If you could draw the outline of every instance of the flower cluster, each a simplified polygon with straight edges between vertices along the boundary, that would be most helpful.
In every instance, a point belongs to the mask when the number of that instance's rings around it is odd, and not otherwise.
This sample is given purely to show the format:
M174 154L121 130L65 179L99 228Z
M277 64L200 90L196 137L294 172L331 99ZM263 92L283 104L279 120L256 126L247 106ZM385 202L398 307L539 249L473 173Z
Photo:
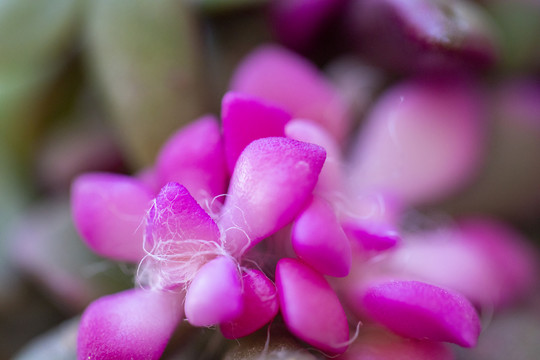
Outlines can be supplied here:
M480 314L485 309L504 307L530 290L535 272L535 258L520 237L501 223L485 218L466 218L447 225L424 229L405 229L402 225L406 212L418 204L447 195L470 179L482 158L486 117L484 101L470 77L415 78L394 86L379 98L356 139L349 139L352 130L351 109L345 97L306 60L277 46L264 46L251 53L238 68L222 101L221 124L210 114L181 129L164 145L153 167L133 177L100 173L80 176L72 186L72 206L75 225L90 248L104 257L138 264L137 288L100 298L89 306L81 318L78 340L78 358L159 359L179 322L185 317L194 326L218 326L226 338L238 339L266 326L279 312L288 330L299 339L330 356L339 355L344 359L359 359L373 352L386 359L398 353L417 359L452 359L451 351L443 342L474 347L481 331Z

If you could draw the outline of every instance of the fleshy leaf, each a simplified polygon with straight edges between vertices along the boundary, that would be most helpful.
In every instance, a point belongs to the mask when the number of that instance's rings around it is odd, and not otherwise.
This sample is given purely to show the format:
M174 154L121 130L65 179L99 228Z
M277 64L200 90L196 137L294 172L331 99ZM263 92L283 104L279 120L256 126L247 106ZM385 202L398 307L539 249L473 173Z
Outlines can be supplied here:
M242 312L239 317L230 322L224 323L220 326L221 331L226 338L233 339L239 338L248 335L262 327L274 318L278 311L278 304L277 291L275 286L260 270L246 269L243 274L242 280L243 284L243 295L242 293L244 307Z
M169 183L163 187L150 209L147 218L145 248L149 255L144 260L139 269L139 281L152 287L163 288L172 288L189 282L195 275L201 266L222 252L219 246L220 242L220 233L216 224L189 193L185 187L176 183Z
M291 239L294 251L301 260L323 274L338 277L343 277L349 274L351 266L351 248L348 240L339 222L333 209L328 202L318 197L314 197L309 204L299 215L295 221L292 231Z
M285 138L274 137L256 140L246 147L238 160L229 188L229 194L224 205L220 225L226 232L227 242L223 244L232 255L239 255L265 237L270 235L292 221L305 204L314 188L325 159L325 153L324 149L316 145Z
M78 336L78 359L82 360L91 359L134 359L138 360L159 359L164 350L169 339L182 317L181 297L178 293L145 290L141 289L134 289L103 297L95 301L87 308L82 316Z
M349 332L346 316L337 296L328 283L321 274L298 260L285 258L278 262L276 270L276 283L279 296L280 308L285 322L288 328L295 336L325 352L333 354L342 353L346 350Z
M226 184L226 174L224 150L218 123L215 117L209 115L200 118L194 122L176 132L161 149L156 162L156 170L161 187L169 182L177 182L185 186L197 201L204 206L206 201L210 201L216 196L224 193Z
M222 103L222 113L223 133L227 162L231 174L232 173L237 160L241 153L248 144L257 139L267 137L284 137L284 125L290 120L291 116L282 109L254 96L233 92L229 92L224 97Z
M202 266L188 288L185 303L185 311L186 317L191 324L197 326L208 326L230 321L234 319L240 315L243 309L242 296L242 286L238 270L237 265L231 258L222 256L214 259Z
M71 191L71 199L73 220L78 231L91 249L102 256L122 261L139 262L144 255L143 242L143 223L144 217L151 203L153 195L142 183L133 178L127 176L101 173L93 173L80 176L73 184Z
M368 316L391 330L400 335L417 339L426 339L437 341L451 342L464 347L472 347L476 344L481 328L477 312L472 305L463 295L432 285L415 281L391 281L371 285L367 287L360 300L360 305Z
M290 112L293 117L313 120L323 126L339 141L343 140L350 126L350 121L347 106L337 91L310 62L292 52L277 46L266 45L255 50L238 67L233 77L230 88L233 90L258 96L281 106L286 110Z

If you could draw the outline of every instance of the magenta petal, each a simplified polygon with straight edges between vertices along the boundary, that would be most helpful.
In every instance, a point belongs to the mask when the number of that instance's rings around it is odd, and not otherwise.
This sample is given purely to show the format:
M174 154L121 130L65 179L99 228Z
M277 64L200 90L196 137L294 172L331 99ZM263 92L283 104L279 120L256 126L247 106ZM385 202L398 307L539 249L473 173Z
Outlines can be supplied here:
M182 316L182 300L180 294L165 292L134 289L100 298L94 302L87 308L82 316L78 334L78 347L77 352L79 360L94 359L133 359L138 360L159 359L164 350L169 339Z
M333 354L342 353L347 349L347 343L349 336L349 331L346 316L337 296L328 283L321 274L296 259L282 259L277 263L276 274L276 283L278 291L281 311L285 322L288 328L295 336L325 352Z
M230 322L224 323L220 326L221 331L226 338L233 339L239 338L250 334L269 322L276 316L279 307L278 302L276 286L259 270L246 269L242 277L243 287L243 295L242 293L244 307L242 312L239 317Z
M220 237L220 233L216 224L212 219L200 206L184 186L176 183L169 183L162 188L149 211L147 221L147 241L151 245L159 241L174 241L199 240L219 242Z
M410 204L434 201L450 194L471 179L478 167L485 145L485 122L482 99L471 84L466 81L435 78L429 81L423 80L409 81L396 86L382 96L368 117L367 122L355 149L351 165L353 169L351 185L359 192L385 190Z
M101 173L81 175L72 185L71 196L72 215L76 228L91 249L102 256L121 261L139 262L144 255L143 246L143 223L144 217L150 205L153 196L144 184L133 178L127 176Z
M208 326L233 320L241 314L243 308L242 297L242 286L237 266L237 264L230 258L222 256L210 261L201 268L191 283L186 294L185 307L185 311L186 317L191 324L197 326Z
M249 55L237 69L231 84L231 89L237 91L255 95L282 106L286 110L290 112L293 117L313 120L324 127L339 141L343 140L350 126L350 120L347 107L337 91L319 72L314 65L297 55L281 47L267 45L259 48Z
M253 96L241 93L229 92L224 97L222 103L222 116L223 134L228 165L231 173L232 173L237 160L241 153L248 144L257 139L267 137L284 137L284 125L290 120L291 116L282 109Z
M349 274L351 266L351 248L348 239L343 231L334 211L328 202L318 197L313 197L311 202L298 216L293 226L291 238L294 251L301 260L323 274L338 277L343 277Z
M463 296L457 293L424 283L415 281L392 281L372 285L367 288L361 299L361 305L368 316L400 335L413 338L454 343L464 347L475 347L481 328L480 321L476 311L470 302Z
M169 182L177 182L185 186L201 205L206 201L211 200L216 196L224 193L226 184L226 172L224 152L218 121L212 116L205 116L180 130L171 137L163 147L156 161L156 169L161 187Z
M401 238L396 228L386 223L365 221L357 219L348 219L342 225L344 230L350 239L354 239L364 251L384 251L393 248L400 242Z
M325 159L325 150L319 146L290 139L274 137L256 140L246 147L239 159L232 177L220 224L227 232L225 246L231 254L238 255L263 238L270 235L293 220L297 213L301 210L314 188Z

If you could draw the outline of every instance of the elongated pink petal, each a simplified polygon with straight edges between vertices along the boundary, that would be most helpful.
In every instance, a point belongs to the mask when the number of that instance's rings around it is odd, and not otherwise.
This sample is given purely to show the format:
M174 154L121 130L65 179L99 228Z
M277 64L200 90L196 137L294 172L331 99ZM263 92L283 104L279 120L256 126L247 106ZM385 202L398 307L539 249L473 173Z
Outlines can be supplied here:
M222 103L222 116L223 134L228 165L231 174L233 171L237 160L241 153L248 144L257 139L267 137L284 137L284 125L290 120L291 116L282 109L267 102L262 99L246 94L234 92L229 92L224 97Z
M485 144L485 122L481 98L470 83L465 81L436 78L431 80L414 80L397 85L382 96L367 119L367 123L356 146L351 164L352 168L351 187L357 191L385 191L402 199L408 204L414 204L433 201L441 198L456 190L474 175L482 155Z
M182 300L181 295L174 293L137 289L133 289L98 299L87 308L82 316L78 336L77 358L81 360L92 359L132 359L136 360L159 359L164 350L169 339L182 317Z
M375 326L364 326L358 338L349 348L346 353L337 358L337 360L454 360L455 358L451 350L445 344L438 342L426 341L404 338L388 332Z
M93 173L80 176L72 185L71 198L72 214L75 226L88 246L94 251L102 256L121 261L138 262L144 255L143 247L144 217L151 204L152 194L142 183L133 178L127 176L101 173Z
M536 288L540 267L539 263L540 255L536 249L530 245L523 236L502 222L487 218L470 218L459 221L459 229L466 244L472 246L490 262L492 271L500 290L494 305L507 305L513 301L531 293Z
M186 187L197 201L202 205L216 196L224 193L226 184L226 171L224 151L219 126L215 117L208 115L201 118L181 129L170 138L162 149L156 161L156 170L161 187L169 182L178 182Z
M326 197L331 199L339 196L344 189L343 168L343 162L340 147L332 136L321 126L309 120L294 119L285 125L285 133L287 137L297 140L315 144L321 146L326 150L327 154L326 160L324 164L316 187L316 191Z
M233 77L230 88L233 90L258 96L281 106L286 110L290 112L293 117L313 120L323 126L339 141L343 140L350 126L350 120L347 107L337 91L320 73L313 65L303 58L283 48L276 46L266 45L255 50L241 63Z
M145 249L148 253L139 269L139 281L151 287L169 289L185 284L193 278L201 266L222 252L219 246L220 242L220 232L216 224L190 194L184 186L176 183L170 183L164 186L154 201L148 213L146 226Z
M257 140L248 145L238 160L229 189L229 195L226 200L220 224L227 232L226 236L227 240L224 245L230 253L236 256L243 253L249 247L254 245L263 238L270 235L293 220L308 199L315 186L325 159L325 153L324 149L316 145L285 138L274 137Z
M452 342L464 347L472 347L476 344L481 328L480 321L476 311L469 301L463 296L457 293L424 283L415 281L391 281L372 285L368 287L360 300L363 308L368 316L400 335L417 339L426 339L437 341Z
M243 291L242 295L244 307L241 315L230 322L220 324L221 331L226 338L233 339L239 338L248 335L269 322L276 316L279 307L276 287L260 270L246 269L242 275Z
M222 256L214 259L209 262L201 268L191 283L186 294L185 307L185 311L186 317L191 324L197 326L208 326L230 321L238 317L241 313L243 309L242 286L238 270L237 265L231 258Z
M325 352L333 354L342 353L346 350L349 333L346 316L337 296L323 276L308 266L297 260L284 258L278 262L276 270L276 284L279 296L280 308L287 327L295 336Z
M349 274L351 266L351 248L348 240L339 222L333 209L327 201L314 196L310 203L299 215L295 221L292 231L291 237L293 248L297 256L304 262L323 274L338 277L343 277Z

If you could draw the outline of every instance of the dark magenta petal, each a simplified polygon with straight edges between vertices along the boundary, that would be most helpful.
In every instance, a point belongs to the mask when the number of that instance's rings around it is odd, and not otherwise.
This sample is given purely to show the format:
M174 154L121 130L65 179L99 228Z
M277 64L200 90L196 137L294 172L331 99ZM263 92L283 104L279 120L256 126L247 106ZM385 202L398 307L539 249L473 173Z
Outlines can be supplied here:
M476 311L470 302L463 296L457 293L424 283L415 281L391 281L372 285L367 288L360 300L366 314L374 320L400 335L417 339L424 339L454 343L464 347L472 347L476 344L481 328L480 321Z
M336 294L321 274L298 260L285 258L278 262L276 270L276 285L278 290L281 313L288 328L295 336L325 352L332 354L343 353L347 348L349 333L347 318Z
M230 183L229 193L224 205L220 225L223 230L227 232L224 246L233 256L238 256L263 238L272 234L293 220L305 204L314 188L325 159L325 153L324 149L316 145L285 138L274 137L256 140L247 146L239 158Z
M176 183L169 183L163 187L153 204L148 213L146 226L145 249L148 253L139 269L139 281L152 287L169 289L184 284L192 279L202 265L222 252L220 245L220 233L216 224L189 193L185 187Z
M488 18L481 8L469 1L397 0L353 0L347 14L347 26L352 42L362 54L381 66L397 71L406 72L429 71L444 71L468 68L483 69L493 65L497 57L497 47L494 29Z
M308 205L298 216L293 224L291 239L293 248L297 256L304 262L323 274L338 277L343 277L349 274L351 266L351 248L348 239L343 230L337 218L334 210L328 202L318 197L314 197Z
M156 170L161 187L169 182L177 182L185 186L199 203L204 206L216 196L225 193L226 179L226 172L224 151L221 134L217 120L212 116L204 116L176 132L161 149L156 161Z
M145 185L137 180L128 176L100 173L82 175L72 184L71 197L72 214L75 226L88 246L94 251L102 256L121 261L139 262L145 254L143 248L143 228L144 217L150 206L153 195Z
M326 160L321 171L315 192L322 194L327 198L334 198L339 196L343 190L344 183L343 164L340 147L332 136L320 125L308 120L294 119L285 125L285 133L287 137L297 140L315 144L325 148L327 155Z
M276 287L261 271L252 269L246 269L242 275L243 291L242 296L244 305L242 313L231 322L223 323L220 326L221 331L226 338L233 339L239 338L250 334L271 321L277 314L279 307Z
M349 348L346 353L337 358L337 360L454 360L455 358L450 348L443 343L423 340L419 340L404 338L384 330L376 326L364 326L355 342Z
M378 101L367 118L367 122L353 151L351 187L355 194L374 191L383 191L403 200L407 204L435 201L456 191L475 175L485 147L486 122L482 98L471 83L466 81L435 78L430 80L410 80L390 88Z
M212 260L200 268L200 269L191 283L186 294L185 305L185 311L186 317L191 324L197 326L209 326L233 320L241 314L243 307L242 290L242 286L236 262L228 257L221 256Z
M82 316L78 333L77 356L79 360L94 359L133 359L138 360L159 359L164 350L169 339L182 317L182 299L180 294L170 292L152 291L140 289L130 290L100 298L94 302L87 308Z
M306 50L310 45L321 29L337 12L344 0L298 0L294 1L286 0L275 0L270 3L270 11L274 30L281 43L291 48L298 50Z
M222 121L225 150L230 173L232 173L237 160L241 153L248 144L257 139L267 137L284 137L284 125L290 120L291 116L282 109L254 96L241 93L229 92L224 97L222 103Z
M305 59L281 47L267 45L257 49L244 60L236 70L231 83L231 89L237 91L258 96L281 106L294 117L312 120L326 128L338 141L344 140L351 122L348 108L338 92L321 74L316 67Z

